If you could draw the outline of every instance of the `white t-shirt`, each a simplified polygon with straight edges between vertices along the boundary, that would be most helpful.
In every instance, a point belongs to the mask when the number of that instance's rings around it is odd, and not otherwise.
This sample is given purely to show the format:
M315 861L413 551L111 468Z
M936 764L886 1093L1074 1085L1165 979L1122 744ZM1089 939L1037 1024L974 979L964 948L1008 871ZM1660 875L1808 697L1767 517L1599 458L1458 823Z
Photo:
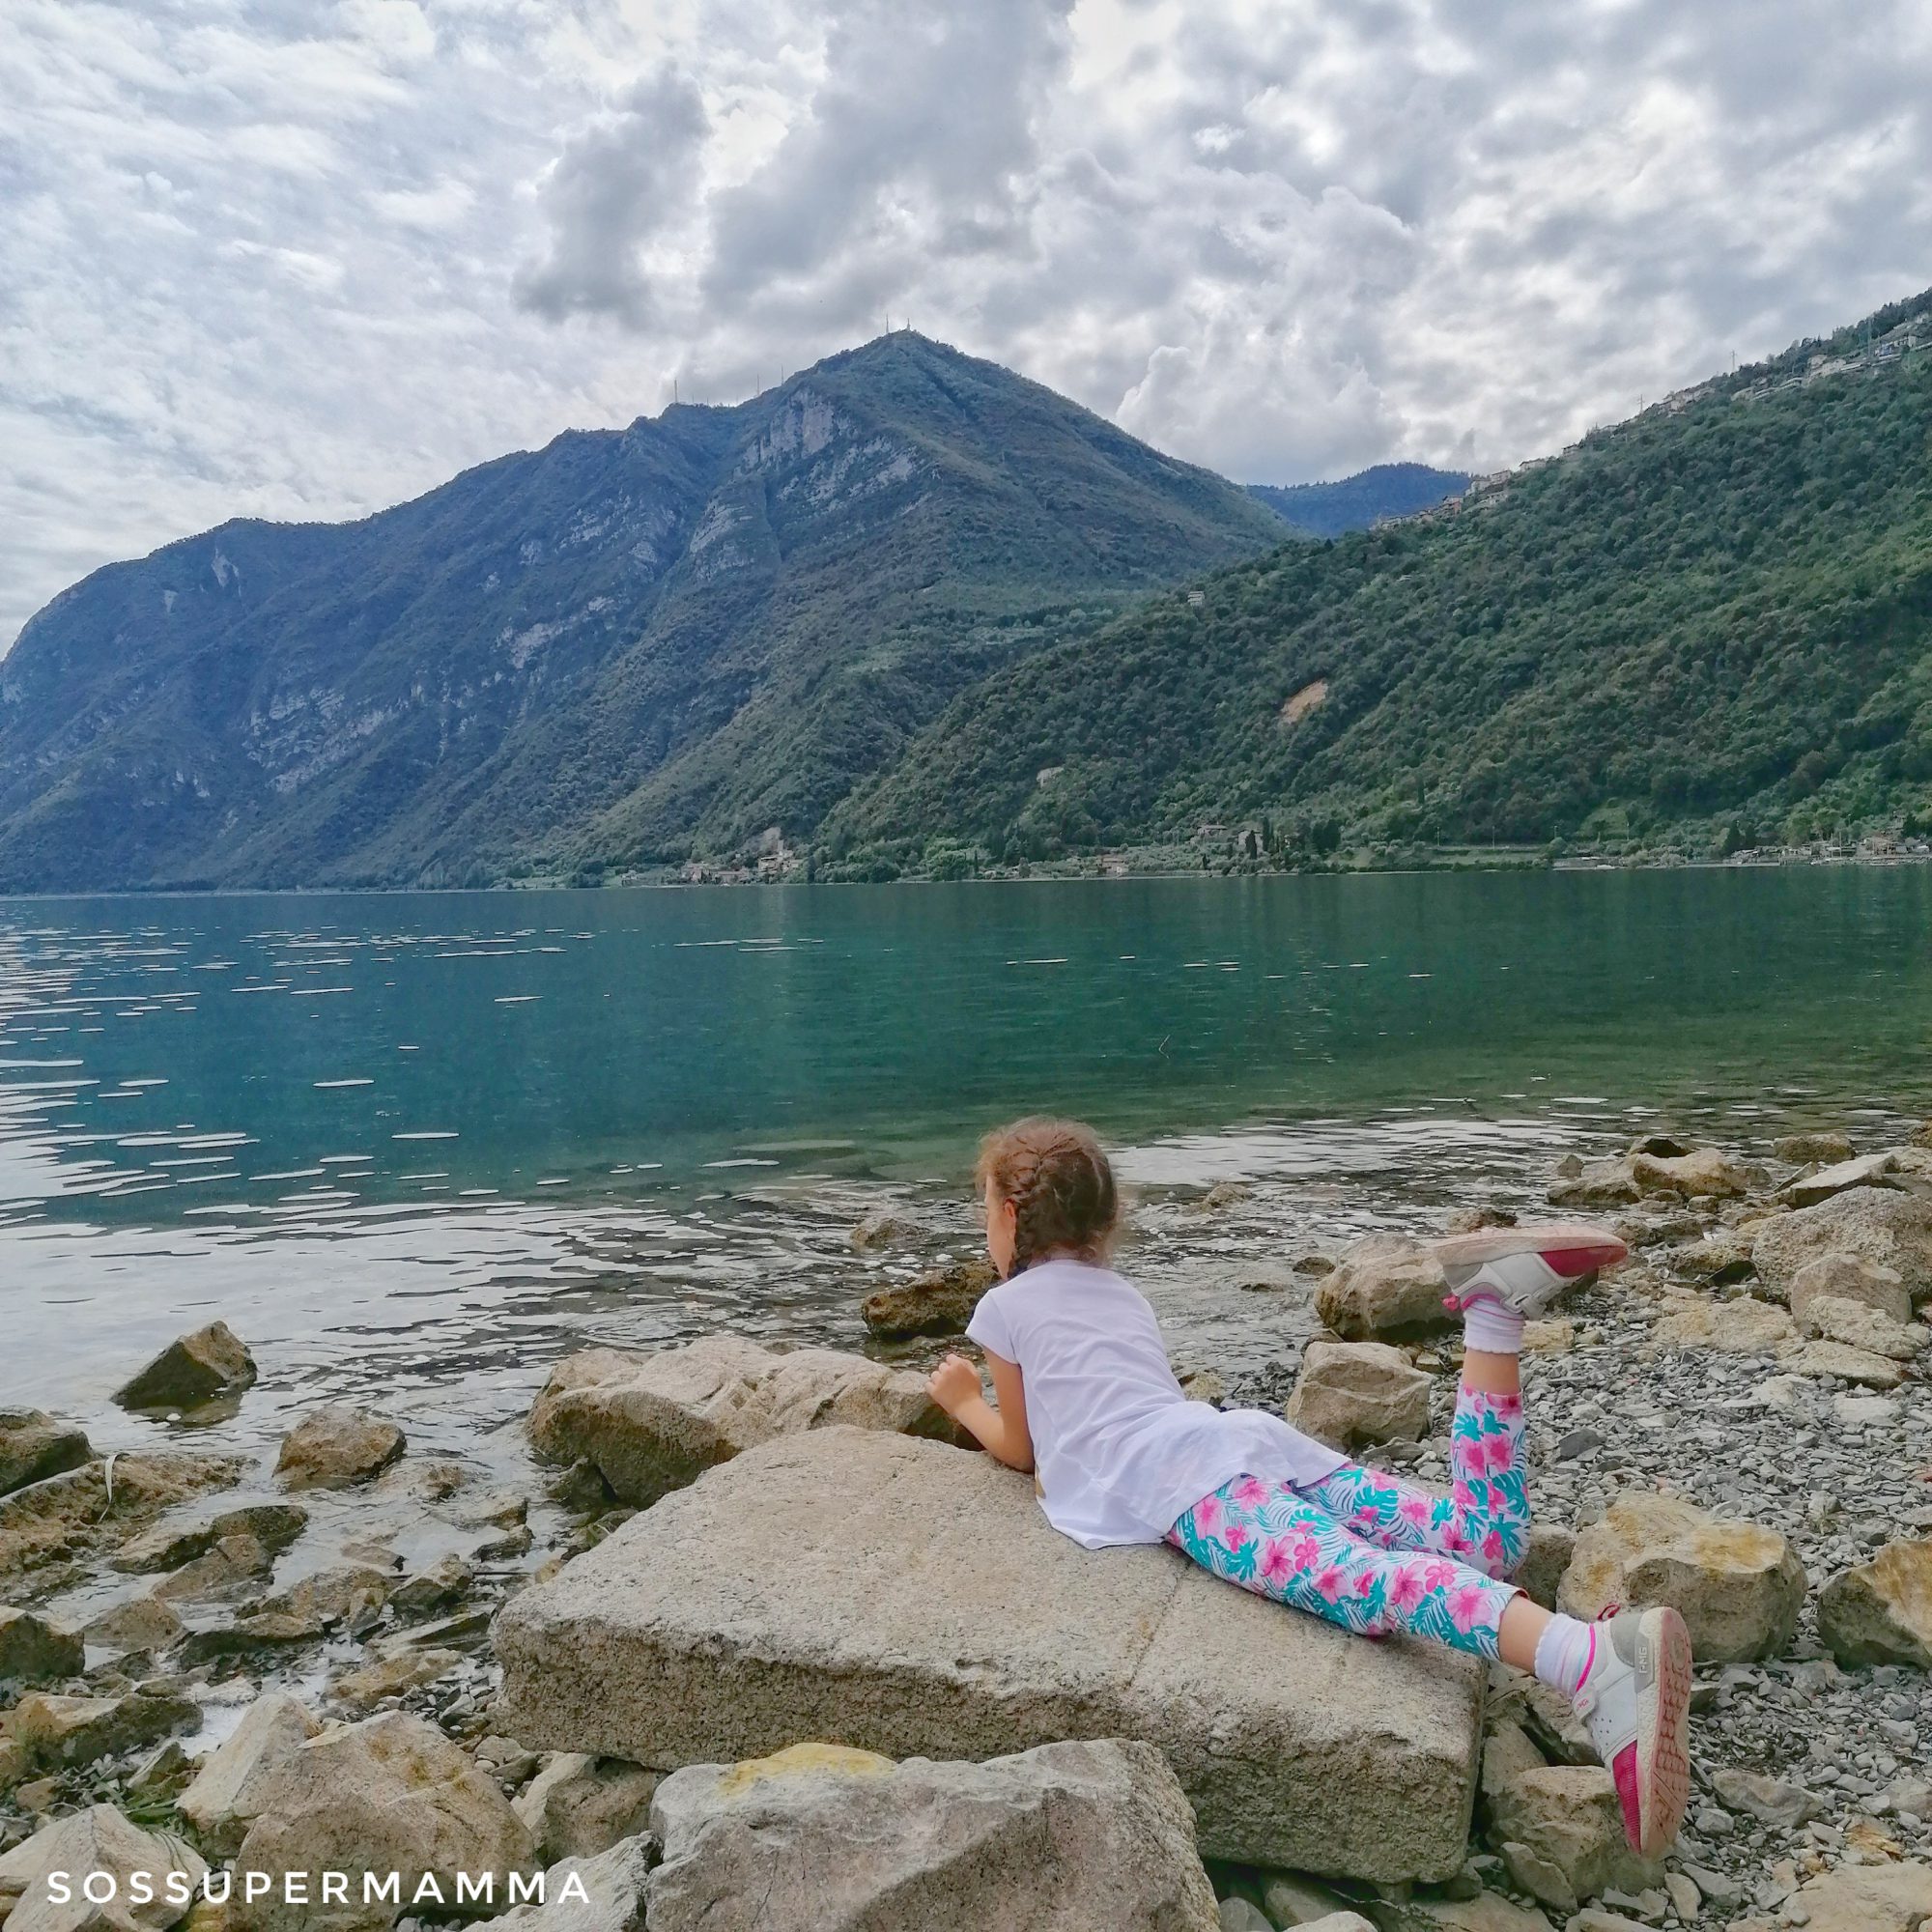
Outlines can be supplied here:
M1042 1263L986 1292L966 1329L969 1339L1020 1368L1043 1510L1052 1525L1087 1548L1161 1541L1181 1513L1241 1473L1303 1485L1319 1483L1347 1460L1265 1410L1222 1411L1184 1396L1173 1373L1153 1311L1137 1290L1111 1269L1064 1259Z

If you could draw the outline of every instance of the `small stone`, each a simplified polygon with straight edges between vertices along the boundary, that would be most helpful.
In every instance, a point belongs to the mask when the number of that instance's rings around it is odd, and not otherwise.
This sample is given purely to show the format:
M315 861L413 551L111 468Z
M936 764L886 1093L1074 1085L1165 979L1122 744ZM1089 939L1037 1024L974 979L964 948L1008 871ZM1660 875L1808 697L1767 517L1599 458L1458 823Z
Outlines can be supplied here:
M185 1632L183 1620L166 1603L151 1595L135 1597L99 1615L83 1628L85 1640L106 1650L119 1652L137 1651L159 1653L178 1641Z
M1604 1447L1605 1439L1600 1431L1585 1426L1569 1431L1557 1443L1553 1452L1553 1459L1559 1463L1572 1461Z
M1685 1872L1665 1872L1662 1883L1672 1908L1680 1918L1688 1923L1695 1920L1702 1909L1703 1901L1701 1890L1692 1879Z
M286 1488L341 1487L364 1481L381 1472L404 1454L407 1439L398 1426L357 1408L333 1404L311 1411L284 1437L276 1463L276 1477Z
M892 1246L908 1244L921 1238L922 1232L916 1225L901 1217L883 1211L867 1215L852 1228L848 1236L851 1246L862 1252L872 1252Z
M172 1343L113 1396L118 1405L131 1408L189 1408L222 1395L239 1392L253 1384L258 1371L249 1350L223 1321L218 1321Z
M1932 1670L1932 1539L1907 1539L1889 1543L1871 1562L1852 1568L1831 1580L1820 1594L1818 1612L1820 1637L1840 1665L1905 1664Z
M647 1829L651 1801L663 1775L622 1759L557 1752L515 1800L515 1808L548 1863L570 1858L590 1858Z
M1297 1873L1263 1874L1263 1908L1275 1925L1287 1932L1294 1932L1349 1910L1349 1900L1320 1882Z
M1883 1185L1896 1164L1891 1153L1882 1151L1847 1159L1787 1182L1779 1191L1779 1198L1800 1208L1811 1207L1854 1187Z
M1825 1812L1825 1802L1800 1787L1747 1770L1721 1768L1713 1775L1713 1787L1718 1797L1731 1812L1746 1811L1765 1823L1790 1832Z
M271 1573L275 1555L252 1535L231 1535L222 1537L203 1554L166 1575L154 1588L154 1597L171 1602L197 1602L219 1598Z
M269 1549L279 1550L295 1541L307 1524L307 1512L296 1504L276 1503L235 1508L196 1522L157 1524L123 1545L110 1559L114 1569L134 1574L172 1571L202 1555L227 1536L249 1536Z
M1558 1594L1561 1606L1574 1616L1598 1617L1610 1603L1675 1605L1689 1625L1694 1655L1708 1662L1740 1662L1777 1655L1790 1643L1806 1589L1805 1573L1785 1536L1758 1524L1716 1519L1680 1498L1632 1492L1615 1500L1602 1521L1583 1530Z
M174 1901L170 1893L198 1889L208 1868L203 1859L177 1838L145 1833L111 1805L98 1804L49 1824L0 1858L0 1913L14 1932L160 1932L183 1918L187 1908ZM83 1900L83 1883L97 1873L96 1889L111 1879L116 1905L97 1908ZM131 1882L136 1872L146 1876L151 1896L146 1904L135 1901ZM56 1904L52 1874L67 1874L68 1904Z
M432 1648L412 1653L402 1653L376 1661L335 1680L328 1689L331 1698L352 1710L364 1711L440 1678L462 1662L461 1654L452 1650Z
M1334 1270L1321 1280L1315 1291L1315 1309L1321 1321L1339 1337L1350 1341L1404 1338L1447 1329L1458 1321L1442 1304L1448 1287L1435 1251L1409 1236L1373 1234L1348 1247Z
M909 1283L890 1285L866 1296L860 1311L870 1334L887 1339L963 1333L981 1295L998 1280L989 1262L972 1260L927 1273Z
M1932 1338L1921 1324L1899 1325L1887 1315L1864 1304L1834 1295L1814 1295L1797 1319L1800 1333L1902 1362L1911 1362Z
M0 1608L0 1685L18 1687L55 1682L79 1675L85 1668L85 1649L81 1637L26 1609Z
M1428 1433L1431 1379L1396 1349L1377 1342L1328 1342L1317 1340L1306 1345L1301 1374L1284 1412L1289 1423L1344 1452L1397 1440L1417 1441Z
M474 1580L473 1565L454 1553L445 1555L428 1570L415 1574L395 1588L388 1600L393 1609L404 1619L413 1620L442 1612L457 1604L468 1594Z
M1657 1341L1672 1348L1706 1347L1725 1352L1748 1354L1773 1354L1795 1337L1792 1319L1783 1309L1747 1295L1726 1301L1682 1300L1671 1304L1656 1330Z
M7 1718L9 1732L33 1764L46 1769L82 1765L158 1742L176 1732L199 1728L202 1711L194 1700L172 1693L151 1694L138 1690L117 1697L71 1696L38 1692L23 1697Z
M283 1693L269 1693L252 1703L233 1734L204 1759L191 1782L177 1803L177 1808L194 1826L203 1843L221 1858L234 1856L260 1809L261 1794L274 1769L323 1727L298 1700Z
M1218 1908L1218 1918L1221 1932L1276 1932L1268 1918L1248 1900L1236 1896L1220 1900Z
M1833 1341L1815 1341L1807 1344L1788 1360L1797 1373L1847 1381L1881 1390L1896 1389L1905 1378L1904 1366L1893 1358Z
M84 1433L75 1426L57 1421L42 1410L20 1407L0 1407L0 1496L33 1482L81 1466L91 1460L94 1453Z
M1849 1137L1840 1132L1819 1131L1787 1135L1774 1142L1772 1151L1775 1159L1790 1164L1835 1163L1852 1159L1855 1150Z

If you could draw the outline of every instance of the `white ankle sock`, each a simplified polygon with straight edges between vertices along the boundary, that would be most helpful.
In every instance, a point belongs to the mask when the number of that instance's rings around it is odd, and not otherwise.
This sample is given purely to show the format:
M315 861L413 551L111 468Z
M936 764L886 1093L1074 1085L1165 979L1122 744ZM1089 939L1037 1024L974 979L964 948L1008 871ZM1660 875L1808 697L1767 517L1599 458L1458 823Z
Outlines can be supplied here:
M1514 1355L1520 1353L1524 1329L1524 1319L1490 1295L1486 1294L1464 1304L1463 1311L1465 1348L1484 1352Z
M1599 1641L1595 1625L1559 1613L1554 1614L1537 1643L1533 1672L1540 1681L1574 1698L1595 1660Z

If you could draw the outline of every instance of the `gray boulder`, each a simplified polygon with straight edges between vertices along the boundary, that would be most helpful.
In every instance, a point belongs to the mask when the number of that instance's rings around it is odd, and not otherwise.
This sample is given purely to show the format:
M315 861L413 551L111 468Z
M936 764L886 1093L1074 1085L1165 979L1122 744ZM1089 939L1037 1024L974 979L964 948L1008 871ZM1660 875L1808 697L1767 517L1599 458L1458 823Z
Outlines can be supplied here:
M1858 1253L1833 1251L1804 1264L1789 1276L1787 1296L1793 1316L1802 1325L1814 1300L1855 1301L1900 1326L1912 1321L1913 1302L1900 1274L1893 1268L1872 1261Z
M1315 1340L1305 1350L1300 1376L1284 1412L1289 1422L1341 1451L1350 1451L1393 1441L1418 1441L1428 1433L1431 1378L1395 1348L1381 1343L1334 1343Z
M1854 1567L1831 1580L1820 1593L1819 1634L1841 1665L1908 1664L1932 1670L1932 1538L1889 1543L1870 1562Z
M186 1917L207 1867L202 1858L178 1838L145 1833L111 1805L98 1804L46 1826L0 1859L0 1916L11 1932L163 1932ZM131 1883L134 1873L146 1873L153 1899L136 1903ZM80 1888L89 1879L100 1902L88 1902ZM68 1893L67 1903L57 1902L57 1889ZM65 1873L65 1883L57 1888L51 1878Z
M954 1932L962 1925L997 1925L1017 1932L1218 1932L1214 1894L1197 1853L1188 1804L1158 1752L1145 1743L1109 1741L1052 1744L987 1763L905 1761L832 1747L804 1744L753 1764L691 1766L664 1780L653 1806L653 1831L663 1854L647 1884L649 1932Z
M695 1480L701 1472L765 1440L838 1424L952 1440L954 1425L930 1400L923 1376L824 1348L777 1352L738 1336L721 1333L673 1349L639 1355L601 1349L578 1352L557 1362L530 1412L530 1435L538 1453L554 1461L593 1464L618 1501L643 1506Z
M1448 1288L1440 1264L1430 1247L1410 1237L1397 1235L1372 1235L1352 1243L1316 1288L1315 1306L1319 1318L1335 1334L1350 1342L1419 1335L1453 1327L1459 1320L1442 1305Z
M1561 1608L1577 1617L1595 1617L1613 1602L1640 1607L1667 1604L1682 1612L1699 1661L1734 1662L1769 1658L1783 1652L1793 1636L1806 1589L1805 1572L1783 1534L1755 1523L1715 1518L1679 1497L1632 1492L1614 1501L1601 1520L1580 1532L1557 1595Z
M1812 1295L1796 1321L1800 1334L1901 1362L1911 1362L1932 1338L1922 1323L1902 1324L1865 1303L1829 1294Z
M234 1861L236 1902L230 1907L229 1932L374 1932L389 1926L411 1902L456 1907L461 1875L472 1885L489 1876L500 1905L511 1873L533 1874L536 1848L497 1783L433 1725L396 1711L356 1724L330 1727L284 1756L252 1796L256 1813ZM398 1875L400 1903L366 1897L363 1874ZM328 1872L348 1874L347 1901L323 1903L322 1876ZM267 1894L250 1902L243 1897L250 1872L270 1875ZM287 1874L306 1875L306 1900L288 1896Z
M362 1409L341 1405L328 1405L309 1412L284 1436L276 1463L276 1479L289 1489L344 1487L371 1479L403 1456L408 1442L398 1426Z
M223 1395L237 1393L252 1385L258 1373L250 1351L224 1322L219 1321L175 1340L114 1394L115 1403L129 1408L187 1408Z
M1914 1304L1932 1296L1932 1203L1910 1194L1866 1186L1855 1188L1813 1206L1767 1220L1754 1234L1752 1259L1767 1294L1788 1300L1800 1268L1831 1254L1853 1254L1896 1273Z
M78 1467L92 1459L93 1452L84 1432L72 1425L60 1422L42 1410L18 1407L0 1407L0 1496L40 1479Z
M1066 1738L1137 1736L1160 1746L1192 1802L1208 1855L1268 1866L1389 1880L1447 1877L1461 1866L1473 1784L1483 1674L1475 1660L1400 1640L1373 1644L1230 1586L1162 1547L1083 1550L1044 1522L1028 1480L980 1456L879 1432L838 1428L764 1443L636 1517L592 1550L510 1600L496 1621L496 1649L505 1673L501 1727L530 1747L614 1755L662 1769L760 1756L810 1736L894 1755L982 1759ZM774 1567L771 1524L783 1523L782 1562Z

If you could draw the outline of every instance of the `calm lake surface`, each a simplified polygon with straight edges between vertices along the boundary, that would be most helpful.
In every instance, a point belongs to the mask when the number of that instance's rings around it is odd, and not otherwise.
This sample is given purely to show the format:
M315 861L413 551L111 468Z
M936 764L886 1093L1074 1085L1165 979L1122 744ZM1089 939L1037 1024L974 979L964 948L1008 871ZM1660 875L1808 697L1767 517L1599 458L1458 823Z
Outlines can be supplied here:
M217 1432L254 1444L319 1393L373 1402L445 1448L510 1435L550 1359L587 1339L648 1343L722 1324L855 1344L857 1297L881 1275L972 1244L962 1187L979 1133L1019 1110L1078 1112L1114 1138L1143 1199L1135 1263L1164 1309L1242 1359L1265 1349L1269 1320L1233 1277L1378 1225L1423 1225L1459 1199L1538 1196L1552 1159L1667 1119L1744 1148L1796 1126L1932 1113L1932 868L1840 868L532 894L0 900L0 1395L82 1415L104 1446L131 1446L168 1424L120 1417L105 1397L156 1346L218 1313L254 1347L264 1383ZM923 1231L912 1251L856 1256L849 1228L883 1204ZM1252 1201L1226 1220L1202 1215L1198 1193L1222 1178L1252 1182Z

